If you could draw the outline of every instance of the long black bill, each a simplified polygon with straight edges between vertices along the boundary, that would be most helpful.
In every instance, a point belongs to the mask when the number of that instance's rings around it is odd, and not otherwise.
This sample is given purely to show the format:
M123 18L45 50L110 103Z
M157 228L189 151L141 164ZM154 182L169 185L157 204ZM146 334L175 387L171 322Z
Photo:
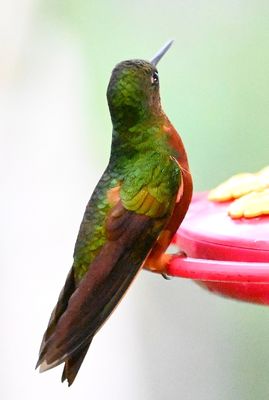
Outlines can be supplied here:
M155 66L157 65L159 61L168 50L171 46L173 42L173 40L171 40L161 48L155 55L151 60L150 62Z

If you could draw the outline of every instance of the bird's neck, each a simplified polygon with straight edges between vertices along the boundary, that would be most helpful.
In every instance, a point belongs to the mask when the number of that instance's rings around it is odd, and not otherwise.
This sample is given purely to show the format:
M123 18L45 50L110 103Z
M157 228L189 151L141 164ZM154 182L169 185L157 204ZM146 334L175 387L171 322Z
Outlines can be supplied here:
M117 125L113 124L113 128L111 152L111 156L116 159L122 156L128 157L131 159L138 154L142 154L148 151L157 151L162 152L168 150L168 145L166 135L163 130L164 116L163 112L158 114L153 114L149 115L145 118L141 118L138 122L127 128L122 125Z
M141 103L139 106L130 104L125 104L118 107L113 104L109 105L111 117L112 122L114 131L118 132L120 134L124 133L130 130L131 131L141 127L146 128L151 125L156 124L162 117L163 113L159 105L155 107L150 107Z

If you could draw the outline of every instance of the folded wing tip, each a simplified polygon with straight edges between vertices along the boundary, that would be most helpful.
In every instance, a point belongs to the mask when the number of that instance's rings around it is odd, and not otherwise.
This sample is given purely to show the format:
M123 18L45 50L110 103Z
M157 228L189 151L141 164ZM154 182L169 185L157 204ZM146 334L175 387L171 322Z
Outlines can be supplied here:
M65 356L50 363L47 362L46 358L39 361L38 362L36 366L37 369L39 366L39 373L42 373L53 368L57 366L63 362L66 356Z
M51 364L47 364L47 363L45 360L43 361L39 364L39 373L42 373L50 369L51 368L52 368Z

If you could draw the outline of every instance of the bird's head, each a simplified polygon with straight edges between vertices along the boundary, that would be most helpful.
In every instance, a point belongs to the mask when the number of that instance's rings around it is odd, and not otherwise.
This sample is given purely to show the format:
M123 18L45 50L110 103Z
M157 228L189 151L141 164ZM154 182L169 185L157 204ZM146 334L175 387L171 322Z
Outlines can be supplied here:
M124 61L116 65L114 69L108 86L107 93L108 103L113 124L116 129L125 129L131 127L153 115L158 115L161 111L159 88L159 79L156 64L166 52L172 43L172 41L158 52L156 56L150 61L136 59Z

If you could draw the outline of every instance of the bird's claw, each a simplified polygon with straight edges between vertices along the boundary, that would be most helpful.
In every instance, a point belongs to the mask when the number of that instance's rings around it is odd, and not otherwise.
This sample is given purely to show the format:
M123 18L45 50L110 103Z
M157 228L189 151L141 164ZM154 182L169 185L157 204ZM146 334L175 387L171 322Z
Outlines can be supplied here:
M162 277L166 280L172 280L172 277L168 275L165 273L161 273Z

